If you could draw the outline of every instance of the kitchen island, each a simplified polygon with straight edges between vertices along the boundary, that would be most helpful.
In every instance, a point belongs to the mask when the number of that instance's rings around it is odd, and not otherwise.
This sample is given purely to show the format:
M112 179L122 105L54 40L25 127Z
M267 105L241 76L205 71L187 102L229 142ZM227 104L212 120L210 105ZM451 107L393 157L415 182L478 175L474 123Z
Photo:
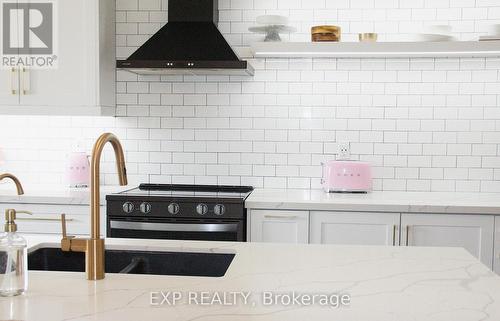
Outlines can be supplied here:
M117 274L107 274L104 280L94 282L86 281L84 273L30 271L29 291L24 295L12 298L0 298L0 320L53 321L64 320L274 320L410 321L439 320L470 321L471 320L500 320L500 278L463 249L450 248L304 245L244 243L167 241L107 239L107 247L161 251L236 253L235 258L224 276L219 278ZM336 306L333 299L326 305L308 301L288 302L286 296L301 296L326 295L330 298L349 298ZM56 238L28 238L31 249L45 247ZM272 296L273 303L269 304L269 297L264 300L264 295ZM180 298L174 302L174 294Z

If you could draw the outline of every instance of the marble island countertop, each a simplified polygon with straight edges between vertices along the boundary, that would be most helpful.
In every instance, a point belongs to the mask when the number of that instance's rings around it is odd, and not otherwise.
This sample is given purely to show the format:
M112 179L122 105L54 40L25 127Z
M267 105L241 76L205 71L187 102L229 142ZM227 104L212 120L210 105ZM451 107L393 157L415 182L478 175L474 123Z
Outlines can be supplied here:
M469 193L447 192L387 192L377 191L365 194L344 194L326 193L320 190L261 189L257 189L246 199L246 207L252 209L299 210L340 211L400 212L409 213L444 213L467 214L500 214L500 193Z
M138 275L107 274L105 280L94 282L86 281L84 273L29 272L29 290L25 295L12 298L0 298L0 320L50 321L67 320L134 320L203 320L208 321L277 320L408 321L447 321L500 320L500 279L464 250L457 248L380 247L358 246L284 245L273 244L127 240L107 239L108 248L128 246L139 249L173 251L196 251L226 253L237 253L225 276L220 278ZM303 305L281 303L264 306L263 293L291 295L293 291L298 295L331 294L348 295L350 301L348 305L338 308L307 304ZM206 292L210 301L214 298L214 293L227 294L226 302L221 300L210 306L201 305L201 296L190 302L187 297L191 292L198 296ZM44 246L51 238L28 237L30 246ZM241 299L232 301L231 293L243 293L249 296L247 304ZM178 293L182 298L173 305L172 293ZM170 298L171 305L162 300L159 291Z

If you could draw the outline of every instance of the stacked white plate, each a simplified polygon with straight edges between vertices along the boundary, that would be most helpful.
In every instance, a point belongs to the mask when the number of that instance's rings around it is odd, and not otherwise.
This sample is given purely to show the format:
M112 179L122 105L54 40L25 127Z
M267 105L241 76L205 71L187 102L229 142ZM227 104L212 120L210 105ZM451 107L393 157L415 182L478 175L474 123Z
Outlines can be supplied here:
M424 33L420 33L411 35L409 41L422 42L436 42L455 41L459 40L457 38L451 35L452 27L447 25L432 25L425 27Z
M478 39L480 41L496 41L500 40L500 24L492 24L488 26L488 35L484 36L480 36Z

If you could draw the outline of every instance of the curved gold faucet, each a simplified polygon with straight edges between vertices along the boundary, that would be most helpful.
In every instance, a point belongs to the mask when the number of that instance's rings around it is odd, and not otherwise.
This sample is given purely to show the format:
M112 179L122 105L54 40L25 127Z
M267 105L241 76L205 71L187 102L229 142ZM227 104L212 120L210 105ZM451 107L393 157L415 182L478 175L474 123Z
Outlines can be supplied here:
M85 252L86 264L86 272L88 280L99 280L104 278L105 274L104 268L105 266L105 241L100 236L100 163L102 151L108 142L112 145L115 154L119 178L120 185L127 185L127 179L124 153L120 142L114 134L106 133L99 137L94 146L92 154L91 167L90 213L91 217L91 231L89 239L81 239L66 235L65 218L62 219L63 229L63 237L61 241L61 250L66 251Z
M23 195L24 193L23 187L22 187L21 183L17 177L9 173L3 173L5 174L0 174L0 181L7 178L11 179L15 184L17 189L17 194L19 195Z
M94 146L93 149L91 161L91 198L90 202L91 210L91 230L92 228L91 238L100 238L100 163L102 151L108 142L112 145L115 155L120 185L128 185L126 170L124 152L121 143L115 135L111 133L105 133L99 137Z

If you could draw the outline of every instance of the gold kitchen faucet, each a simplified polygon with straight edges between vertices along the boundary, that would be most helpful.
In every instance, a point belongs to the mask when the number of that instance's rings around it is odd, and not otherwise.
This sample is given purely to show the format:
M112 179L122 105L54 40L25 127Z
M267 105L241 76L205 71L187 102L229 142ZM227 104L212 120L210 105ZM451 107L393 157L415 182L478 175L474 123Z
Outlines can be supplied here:
M9 173L4 173L6 174L0 174L0 181L7 178L11 179L15 184L17 189L17 194L19 195L23 195L24 193L23 187L22 187L21 183L17 177Z
M127 179L125 163L125 159L121 143L115 135L110 133L105 133L99 137L94 146L92 154L91 165L91 180L90 201L91 231L89 240L66 235L66 220L64 214L62 217L63 233L63 237L61 241L61 250L67 252L85 252L86 272L88 280L102 280L105 276L105 241L100 235L100 162L103 149L108 142L112 145L115 155L120 185L127 185Z

